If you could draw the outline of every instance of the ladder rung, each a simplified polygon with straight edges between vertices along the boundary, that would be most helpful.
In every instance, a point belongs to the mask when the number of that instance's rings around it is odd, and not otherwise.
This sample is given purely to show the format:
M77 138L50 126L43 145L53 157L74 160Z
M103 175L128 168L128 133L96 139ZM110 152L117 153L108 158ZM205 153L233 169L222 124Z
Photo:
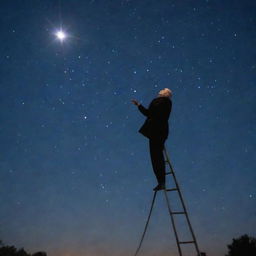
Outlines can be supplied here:
M171 214L184 214L186 213L182 211L180 212L171 212Z
M179 189L175 188L170 188L172 189L166 189L167 192L173 191L177 191Z
M183 242L179 242L179 244L184 244L195 243L195 241L181 241Z
M173 174L173 172L166 172L165 175Z

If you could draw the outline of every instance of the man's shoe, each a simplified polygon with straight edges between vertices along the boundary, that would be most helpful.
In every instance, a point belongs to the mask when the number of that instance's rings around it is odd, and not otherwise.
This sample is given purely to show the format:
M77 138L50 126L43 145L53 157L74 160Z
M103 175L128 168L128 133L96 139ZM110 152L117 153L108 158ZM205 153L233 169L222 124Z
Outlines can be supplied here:
M155 191L164 190L165 188L165 184L158 184L153 190Z

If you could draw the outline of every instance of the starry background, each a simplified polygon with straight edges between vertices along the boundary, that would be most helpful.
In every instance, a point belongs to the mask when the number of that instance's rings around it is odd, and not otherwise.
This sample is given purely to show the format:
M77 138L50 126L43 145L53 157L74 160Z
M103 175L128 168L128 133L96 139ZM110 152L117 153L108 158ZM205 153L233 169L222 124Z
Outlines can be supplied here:
M173 92L173 107L170 119L170 133L166 145L186 202L191 221L201 250L211 256L224 255L227 251L226 245L234 238L246 233L255 236L256 224L256 175L255 171L256 127L256 48L256 1L170 1L165 0L123 1L88 1L17 0L13 1L1 1L0 8L1 43L0 96L1 119L0 134L1 145L0 166L0 238L5 243L33 252L43 250L50 256L133 255L145 223L156 181L151 168L147 140L137 132L145 119L130 101L135 98L147 106L162 88L169 87ZM140 255L178 255L162 191L157 198L150 226ZM62 43L56 39L55 32L62 27L68 36ZM180 225L179 231L185 236L186 232L184 223L179 219ZM175 206L177 201L173 196L172 202ZM195 255L190 247L190 255Z

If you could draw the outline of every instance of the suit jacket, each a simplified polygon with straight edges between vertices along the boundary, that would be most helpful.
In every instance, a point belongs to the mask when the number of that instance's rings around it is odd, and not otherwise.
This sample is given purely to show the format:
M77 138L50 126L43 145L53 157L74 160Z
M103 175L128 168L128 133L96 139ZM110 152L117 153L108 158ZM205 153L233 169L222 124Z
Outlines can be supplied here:
M142 126L139 130L139 132L145 136L150 139L155 139L166 140L168 136L169 131L168 120L171 112L172 106L172 101L167 97L158 97L154 99L153 99L148 108L149 109L147 109L141 105L138 106L138 108L142 114L146 116L147 118L143 125Z

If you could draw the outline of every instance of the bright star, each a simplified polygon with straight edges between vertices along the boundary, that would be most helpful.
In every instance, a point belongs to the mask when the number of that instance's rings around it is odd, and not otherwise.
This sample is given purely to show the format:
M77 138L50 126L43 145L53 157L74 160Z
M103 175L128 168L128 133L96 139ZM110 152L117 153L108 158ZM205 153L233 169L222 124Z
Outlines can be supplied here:
M56 36L61 42L67 37L65 33L61 30L59 31L55 34Z

